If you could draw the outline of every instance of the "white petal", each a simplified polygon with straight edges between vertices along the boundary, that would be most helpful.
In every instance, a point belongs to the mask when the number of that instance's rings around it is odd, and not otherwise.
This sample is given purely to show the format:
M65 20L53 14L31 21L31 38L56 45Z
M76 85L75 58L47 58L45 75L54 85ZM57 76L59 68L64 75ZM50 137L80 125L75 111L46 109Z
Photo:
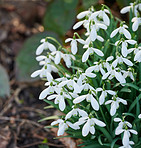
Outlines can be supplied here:
M80 109L78 109L79 115L83 117L84 117L88 116L87 112L84 111Z
M56 48L53 44L49 43L48 42L48 46L49 50L53 52L54 51L56 51Z
M123 77L121 73L117 72L115 72L115 76L117 80L121 83L126 83L126 81L124 77Z
M65 43L72 41L72 38L67 38L65 41Z
M133 66L133 63L129 60L125 58L123 58L123 61L129 66Z
M102 78L103 80L107 78L109 76L110 72L110 71L106 73L102 76Z
M45 89L40 93L39 98L40 100L45 98L49 93L49 89L47 88Z
M92 96L91 99L91 104L94 110L98 111L99 109L99 105L96 99Z
M38 70L34 72L31 74L31 76L32 78L37 77L39 74L40 76L40 74L42 70Z
M95 124L101 127L105 127L107 125L105 123L95 118L91 118L94 120Z
M82 134L84 137L87 136L90 130L90 121L88 120L85 124L82 129Z
M39 55L43 52L44 48L44 44L41 44L37 49L36 51L36 55Z
M59 108L62 112L65 108L66 106L64 99L65 98L61 98L59 101Z
M115 131L116 136L117 135L121 134L124 130L123 129L119 129Z
M127 7L122 8L120 12L121 13L123 14L129 12L130 10L130 6L125 6Z
M90 126L90 132L91 134L95 134L95 130L94 126Z
M88 60L89 56L89 49L87 49L87 51L83 54L82 58L82 62L86 62Z
M110 38L112 38L118 33L119 29L118 27L117 29L116 29L111 33Z
M114 118L114 121L116 122L120 122L123 121L119 118Z
M130 129L129 131L134 134L137 135L139 133L137 131Z
M82 39L76 39L79 43L84 44L85 44L85 41Z
M104 56L103 52L98 49L94 48L93 47L94 52L100 56Z
M116 95L116 92L115 92L111 90L107 90L108 93L112 95Z
M53 78L51 74L52 73L46 72L46 76L48 81L51 82L52 82Z
M76 23L73 27L74 30L80 27L84 22L85 21L80 21Z
M82 12L77 15L77 19L81 19L86 16L89 12L90 11L84 11Z
M123 137L122 142L124 146L128 146L129 144L129 137L127 131L125 131Z
M111 107L110 112L111 116L114 116L116 112L116 108L117 110L115 103L111 104Z
M73 102L74 104L82 102L84 100L86 100L84 99L88 96L87 95L83 95L81 96L80 96L73 100Z
M104 22L108 27L110 23L109 17L104 13L103 12L103 18Z
M135 21L132 26L132 30L134 31L138 31L137 30L139 26L139 25L138 21Z
M72 40L71 43L71 52L74 54L78 53L77 52L77 44L76 40Z
M92 27L92 29L90 33L90 37L92 41L95 41L97 37L97 35L96 28L94 27Z
M123 33L127 39L131 39L131 35L129 31L125 29L124 28Z
M112 103L112 100L109 100L105 102L105 105Z
M52 95L46 98L49 100L51 100L57 97L59 95L54 95L56 94Z
M104 42L104 40L101 36L97 35L97 40L102 41L100 42Z

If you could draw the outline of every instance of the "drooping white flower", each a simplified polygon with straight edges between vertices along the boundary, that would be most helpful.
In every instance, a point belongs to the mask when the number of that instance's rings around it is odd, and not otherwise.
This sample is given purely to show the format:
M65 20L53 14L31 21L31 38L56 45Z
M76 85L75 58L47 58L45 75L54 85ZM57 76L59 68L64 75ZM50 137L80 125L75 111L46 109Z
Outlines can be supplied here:
M126 58L121 57L123 56L117 56L115 60L113 61L112 66L115 67L116 67L118 63L121 64L123 64L123 61L126 65L130 66L133 66L133 63L129 60Z
M75 56L74 56L71 54L64 54L63 57L65 63L68 68L70 68L71 64L72 64L71 61L71 60L75 60Z
M107 9L104 9L97 11L93 13L92 12L91 19L97 17L99 17L101 19L102 18L105 25L109 26L110 22L110 20L107 14L106 13L110 14L110 13Z
M76 126L84 124L83 128L82 129L82 134L84 137L88 135L89 133L94 134L95 134L95 127L93 126L97 125L101 127L105 127L107 125L105 123L95 118L86 116L84 117L79 118L79 122L78 120L74 125L76 125Z
M141 62L141 50L138 50L140 51L136 52L134 59L134 61Z
M128 68L128 71L123 70L122 69L123 77L126 78L129 76L134 82L134 78L133 73L131 68Z
M86 99L86 101L91 103L91 107L92 106L94 110L98 111L99 110L99 106L98 102L95 98L94 95L95 97L95 92L94 94L91 90L87 95L83 95L78 97L73 100L73 103L76 104L81 102ZM90 93L91 92L93 93Z
M52 44L47 41L46 39L42 39L41 42L42 44L38 47L36 51L36 55L40 55L45 49L49 49L51 52L56 51L56 47Z
M135 3L130 3L130 6L127 6L121 9L120 13L124 14L128 12L130 12L131 9L136 17L137 15L137 11L138 13L137 9L138 5L133 4Z
M122 143L124 147L128 147L130 145L129 140L130 142L129 138L131 137L131 133L137 135L137 131L136 131L132 129L128 129L128 127L126 126L124 127L122 128L124 129L118 129L115 134L118 135L122 133L123 133Z
M137 43L135 40L119 40L121 41L117 41L115 44L116 46L121 44L122 45L121 52L124 57L125 57L129 54L127 53L130 53L128 49L127 50L128 44L129 44L133 45Z
M88 48L85 52L82 57L82 62L86 62L88 60L89 56L93 54L94 53L95 53L100 56L104 56L103 52L98 49L92 47L88 47Z
M65 118L66 121L68 119L72 117L70 116L77 116L78 115L82 117L88 116L87 112L83 110L76 107L74 106L76 105L72 106L73 109L69 112L67 114Z
M85 44L85 41L82 39L77 39L69 38L65 40L65 44L66 43L71 41L71 52L75 55L76 54L78 50L77 46L77 42L82 43L80 44Z
M105 101L106 96L107 98L107 93L111 95L116 95L116 92L111 90L105 90L101 88L97 88L96 91L99 92L101 91L102 92L99 98L99 104L102 105Z
M119 81L121 85L124 83L126 83L126 81L122 74L120 69L119 68L115 68L111 65L110 69L108 69L108 72L103 75L102 78L104 80L108 78L110 80L114 78L114 77Z
M115 123L116 122L120 122L119 123L115 131L115 134L117 134L119 129L121 129L125 126L130 127L128 128L132 128L132 124L127 121L124 120L126 119L114 118Z
M47 97L48 100L56 99L54 101L55 104L59 104L59 108L62 112L66 107L65 98L72 99L72 97L67 93L61 90L62 89L58 87L58 88L55 89L55 92L58 94L54 94Z
M127 101L121 98L114 96L113 95L112 100L109 100L105 102L105 105L110 104L111 104L110 115L113 116L115 115L116 111L119 107L119 103L121 103L125 105L127 105Z
M63 53L60 51L55 51L51 53L51 55L55 55L55 56L54 60L55 64L59 64L61 60L62 56L63 58Z
M141 24L141 17L134 17L131 21L133 22L132 29L133 31L137 31L138 28Z
M131 35L130 32L125 28L128 28L128 26L124 24L121 25L121 26L113 31L110 36L112 39L119 31L120 34L124 34L124 35L127 39L131 39Z
M51 124L51 126L59 124L59 125L58 129L59 127L57 134L57 136L63 135L65 131L66 129L67 131L68 127L72 127L71 128L76 130L80 128L79 126L75 125L68 121L60 119L56 120L58 121L53 121Z
M80 86L81 91L84 90L85 91L92 90L96 92L96 91L89 83L85 82L84 84Z

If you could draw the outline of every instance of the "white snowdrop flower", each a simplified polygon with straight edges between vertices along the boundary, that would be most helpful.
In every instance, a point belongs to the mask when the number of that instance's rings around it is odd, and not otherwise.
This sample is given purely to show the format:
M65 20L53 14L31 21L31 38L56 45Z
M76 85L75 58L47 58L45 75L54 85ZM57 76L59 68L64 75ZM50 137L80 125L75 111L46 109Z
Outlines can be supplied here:
M40 101L41 100L47 97L47 95L53 94L55 91L56 86L56 82L52 81L51 82L47 82L46 81L45 86L49 86L41 92L39 96Z
M69 112L67 114L65 118L66 121L68 119L72 117L70 116L77 116L78 115L82 117L88 116L87 112L84 111L84 110L77 108L75 105L71 107L74 108Z
M104 68L105 68L109 71L111 66L109 62L113 60L115 58L113 56L109 56L106 60L106 61L103 62ZM105 74L104 72L103 76Z
M113 95L112 100L109 100L105 102L105 105L110 104L111 104L110 115L113 116L115 115L116 111L119 107L119 103L121 103L125 105L127 105L127 101L121 98L114 96Z
M94 23L90 26L90 37L91 41L95 41L97 38L97 32L99 29L103 29L106 30L107 28L107 26L101 23L96 22L92 22Z
M77 46L77 42L82 43L80 44L85 44L85 41L82 39L77 39L69 38L65 40L65 44L66 43L71 41L71 52L75 55L76 54L78 50Z
M91 19L97 17L102 18L105 25L109 26L110 24L110 20L107 14L106 13L110 14L110 12L106 9L102 9L99 11L97 11L93 13L92 12Z
M115 68L119 62L119 64L122 64L124 63L129 66L133 66L133 63L129 60L125 58L124 58L121 56L117 56L115 60L113 61L112 66Z
M84 124L83 128L82 129L82 134L84 137L88 135L89 133L94 134L95 134L95 127L93 126L97 125L101 127L105 127L107 125L105 123L97 119L90 116L91 117L86 116L84 117L79 118L79 121L78 121L73 125L77 125L76 126Z
M81 92L82 90L86 91L91 90L96 91L89 83L85 82L84 84L80 86Z
M70 128L77 130L75 129L79 129L79 126L77 126L68 121L60 119L56 120L58 121L54 121L51 123L51 127L52 126L59 124L58 129L59 127L57 134L57 136L60 136L64 134L65 130L69 129L68 128L68 127L72 127Z
M137 117L141 119L141 114Z
M102 77L103 81L104 80L108 78L110 80L114 78L114 77L119 81L121 85L124 83L126 83L126 81L122 74L120 69L118 68L114 68L111 64L111 66L107 73L105 73Z
M133 3L130 3L130 6L127 6L121 9L120 13L124 14L128 12L130 12L131 9L133 11L135 16L137 16L137 11L138 13L137 8L138 6Z
M131 68L128 68L128 71L122 70L123 76L125 78L130 77L134 82L134 78L133 73Z
M99 104L102 105L105 101L106 96L107 98L107 94L114 95L116 95L116 92L111 90L105 90L101 88L97 88L96 91L99 92L101 91L102 92L99 98Z
M47 41L46 39L42 39L41 42L42 44L38 47L36 51L36 55L39 55L44 51L42 50L49 49L51 52L56 51L56 47L52 44Z
M124 35L127 39L131 39L131 35L130 32L125 28L128 28L128 26L124 24L121 24L121 26L113 31L110 36L112 39L119 31L120 34L124 34Z
M132 24L132 29L133 31L137 31L138 28L141 24L141 17L134 17L133 19L132 17L133 26Z
M133 141L129 141L129 145L126 146L121 146L118 148L132 148L130 145L134 145L134 142Z
M71 90L75 90L72 92L76 93L80 93L81 91L80 86L72 79L68 80L62 82L57 86L62 87L66 85L67 85L67 87Z
M123 133L122 143L124 147L125 146L126 147L130 145L129 140L130 136L131 138L131 133L137 135L138 134L137 131L136 131L132 129L128 129L128 127L126 126L124 127L122 128L124 129L119 129L116 131L116 135L118 135L122 133Z
M91 103L91 107L92 106L94 110L98 111L99 110L99 106L98 102L95 98L94 95L95 95L92 91L88 91L90 92L86 95L83 95L78 97L73 100L73 103L76 104L81 102L86 99L86 101Z
M60 62L62 57L63 57L63 53L60 51L55 51L51 53L51 55L55 55L54 61L56 65L57 63L57 66Z
M129 44L133 45L137 43L137 41L133 40L126 40L122 39L124 40L118 41L115 43L116 46L122 44L121 52L124 57L125 57L129 54L127 53L130 53L128 49L127 50L128 44Z
M134 59L134 61L141 62L141 50L138 50L140 51L136 52Z
M115 131L115 134L117 134L119 129L121 129L125 126L130 127L128 128L132 128L132 124L127 121L126 121L123 119L118 118L114 118L115 123L116 122L120 122L119 123Z
M71 60L75 60L75 56L74 56L71 54L64 54L63 57L65 63L68 68L72 67L71 66Z
M68 94L65 92L64 92L59 88L54 90L56 91L55 92L58 94L54 94L47 97L48 100L56 99L54 101L55 104L59 104L59 108L62 112L66 107L65 98L72 99L72 97Z
M100 56L104 56L103 52L98 49L91 47L89 47L85 52L82 57L82 62L86 62L88 60L89 56L93 54L94 53L95 53Z
M88 70L90 69L86 69L86 71L84 73L80 72L79 79L78 77L77 84L79 84L79 86L83 86L82 85L83 80L87 78L87 77L94 78L96 77L96 74L92 73L90 73L92 72Z

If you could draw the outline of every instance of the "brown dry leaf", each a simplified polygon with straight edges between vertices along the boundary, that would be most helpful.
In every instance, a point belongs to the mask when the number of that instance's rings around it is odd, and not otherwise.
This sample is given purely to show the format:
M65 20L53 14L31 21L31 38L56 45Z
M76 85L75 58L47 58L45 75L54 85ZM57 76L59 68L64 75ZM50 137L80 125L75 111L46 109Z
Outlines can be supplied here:
M8 126L4 127L6 128L0 128L0 148L7 148L7 147L9 143L11 138L11 134L10 130Z

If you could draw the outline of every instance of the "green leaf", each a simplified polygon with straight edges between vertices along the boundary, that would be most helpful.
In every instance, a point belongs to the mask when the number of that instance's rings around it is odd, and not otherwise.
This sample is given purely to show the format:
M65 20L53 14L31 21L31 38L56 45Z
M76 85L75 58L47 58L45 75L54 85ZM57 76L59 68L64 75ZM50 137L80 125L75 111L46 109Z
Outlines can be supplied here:
M131 91L129 88L125 87L121 89L120 92L125 92L130 93Z
M38 121L38 122L42 122L43 121L55 119L59 119L59 116L53 115L55 116L52 116L46 117Z
M8 75L6 71L2 65L0 65L0 96L3 97L11 95L10 94L10 87Z
M37 80L36 78L32 79L30 76L34 71L40 69L38 65L39 65L35 58L36 57L35 53L37 48L40 44L40 40L43 38L47 37L48 36L52 36L56 38L58 38L58 37L55 33L49 32L42 32L44 33L39 33L32 36L26 40L19 53L17 57L16 58L16 67L17 71L16 73L16 77L18 81L32 81Z
M51 2L47 8L44 18L43 22L45 29L53 31L57 33L62 36L70 29L71 29L71 28L75 21L76 11L76 7L78 3L78 0L56 0L52 2Z
M134 88L135 89L139 91L141 91L141 89L137 86L135 84L129 83L123 83L123 85Z

